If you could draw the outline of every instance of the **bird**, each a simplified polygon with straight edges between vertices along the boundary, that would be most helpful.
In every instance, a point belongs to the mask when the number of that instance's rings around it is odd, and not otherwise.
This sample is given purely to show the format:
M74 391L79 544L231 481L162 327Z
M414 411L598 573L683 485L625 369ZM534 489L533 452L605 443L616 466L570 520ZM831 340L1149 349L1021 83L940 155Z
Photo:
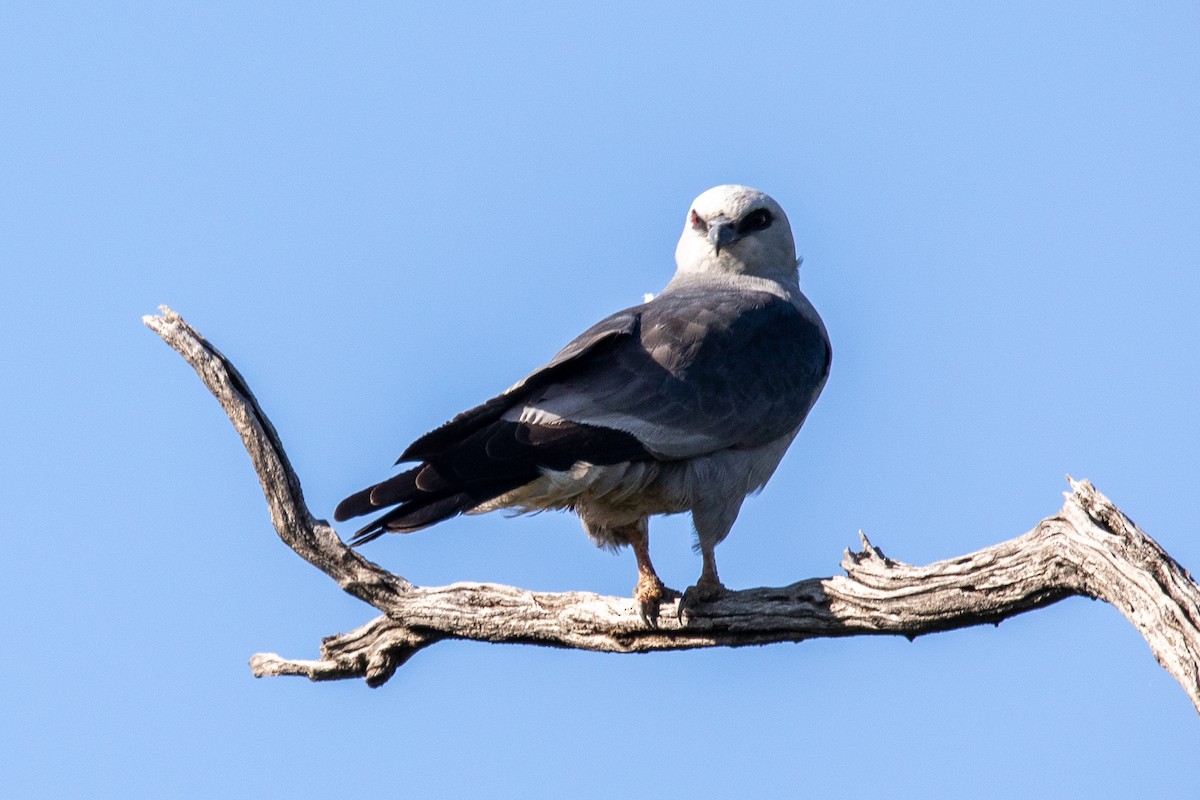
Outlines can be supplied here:
M388 533L411 533L460 514L476 514L502 509L521 513L565 509L577 514L588 537L601 548L632 548L639 575L632 595L642 620L655 625L662 602L679 599L680 614L727 592L718 575L714 549L729 534L745 498L765 487L827 382L833 354L824 322L799 287L799 264L789 219L769 195L744 185L721 185L703 192L690 204L675 252L676 272L662 291L645 302L603 318L564 347L550 361L502 393L466 411L409 444L395 463L416 465L347 497L335 509L336 522L384 511L354 534L350 543L356 547ZM648 517L690 512L703 565L698 581L681 594L666 587L651 564Z

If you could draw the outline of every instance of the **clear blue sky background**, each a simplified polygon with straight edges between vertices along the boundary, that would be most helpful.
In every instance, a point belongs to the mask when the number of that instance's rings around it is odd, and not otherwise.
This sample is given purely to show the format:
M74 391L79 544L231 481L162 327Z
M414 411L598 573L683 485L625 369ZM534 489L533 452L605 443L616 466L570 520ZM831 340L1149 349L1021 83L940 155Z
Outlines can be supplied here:
M452 642L421 653L384 688L251 677L245 661L256 650L312 658L321 636L355 627L374 615L278 542L240 441L190 369L138 321L160 303L171 304L236 361L280 430L316 512L384 474L408 440L518 379L592 321L662 287L689 200L714 183L745 182L771 192L789 211L805 261L801 283L826 320L836 349L832 380L781 468L718 552L725 582L739 588L831 574L861 527L892 556L915 563L951 556L1017 535L1060 507L1065 473L1090 478L1185 565L1200 569L1200 420L1200 12L1193 3L950 3L922 4L431 5L427 11L390 4L6 4L0 15L0 416L4 425L0 786L4 797L626 796L785 795L1009 798L1055 792L1071 797L1194 796L1200 783L1200 722L1183 693L1114 608L1078 599L992 627L908 640L882 638L634 657ZM368 556L425 585L468 579L629 594L633 557L596 551L568 516L522 518L471 518L370 545ZM686 518L654 523L653 554L667 582L683 587L699 574Z

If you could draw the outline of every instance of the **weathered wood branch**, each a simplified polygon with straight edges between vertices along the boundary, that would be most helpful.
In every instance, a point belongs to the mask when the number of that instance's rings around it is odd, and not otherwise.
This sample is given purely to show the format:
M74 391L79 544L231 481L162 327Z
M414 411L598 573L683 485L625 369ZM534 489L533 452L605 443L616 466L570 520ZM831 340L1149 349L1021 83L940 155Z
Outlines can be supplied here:
M318 681L362 676L370 685L381 685L416 652L445 638L529 644L612 652L637 652L757 644L865 634L919 635L997 621L1077 594L1110 602L1140 631L1161 665L1177 679L1200 712L1200 589L1189 573L1087 481L1073 481L1063 509L1023 535L970 554L918 567L891 560L862 536L862 552L846 552L840 565L847 575L800 581L785 587L740 590L696 608L679 620L676 608L664 606L656 626L644 624L632 599L581 592L547 593L494 584L460 583L439 587L418 587L369 561L345 545L327 522L312 517L276 432L242 378L226 358L174 312L163 306L160 314L143 320L192 365L223 407L243 440L262 485L277 533L286 544L352 594L383 613L354 631L325 638L318 660L294 660L258 653L250 661L255 676L302 675Z

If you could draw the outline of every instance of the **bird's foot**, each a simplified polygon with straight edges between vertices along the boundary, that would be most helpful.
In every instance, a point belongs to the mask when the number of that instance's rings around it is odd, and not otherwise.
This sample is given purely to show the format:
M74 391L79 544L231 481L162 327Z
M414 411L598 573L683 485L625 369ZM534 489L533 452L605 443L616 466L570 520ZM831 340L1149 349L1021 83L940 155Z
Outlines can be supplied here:
M687 588L684 592L678 607L678 619L682 624L684 616L691 613L696 607L720 598L729 592L719 580L702 575L695 585Z
M662 602L675 600L681 597L679 593L666 587L656 575L650 574L641 574L638 582L634 589L633 596L637 604L639 616L644 624L650 627L657 627L660 606Z

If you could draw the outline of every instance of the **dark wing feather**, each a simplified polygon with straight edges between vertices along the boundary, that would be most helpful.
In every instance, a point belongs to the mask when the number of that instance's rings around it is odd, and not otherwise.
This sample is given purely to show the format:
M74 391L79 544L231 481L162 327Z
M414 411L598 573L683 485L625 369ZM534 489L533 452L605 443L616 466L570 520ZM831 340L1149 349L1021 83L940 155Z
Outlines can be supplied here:
M411 532L449 518L537 479L544 469L565 470L581 460L603 465L652 457L635 437L621 431L571 423L544 425L498 420L422 462L416 467L348 497L337 507L334 517L339 521L394 506L398 506L358 531L351 543L367 542L386 532Z
M405 533L416 531L457 515L468 509L471 505L469 497L462 493L430 499L425 502L407 504L394 509L371 522L357 531L350 541L351 546L357 546L374 540L385 534L394 532Z
M407 532L432 525L537 479L543 469L564 470L581 460L604 464L652 457L635 438L621 431L570 423L543 425L510 422L500 419L507 410L534 391L578 372L590 357L638 334L638 307L605 318L572 341L547 364L505 392L465 412L410 444L397 462L419 460L422 464L348 497L337 506L333 517L339 521L398 506L358 531L351 543L361 544L389 531Z
M615 314L597 323L567 345L547 364L501 394L475 407L457 415L450 421L420 437L408 446L396 463L425 459L440 452L500 419L513 405L534 392L575 372L586 358L613 346L623 340L636 336L639 322L638 307Z

